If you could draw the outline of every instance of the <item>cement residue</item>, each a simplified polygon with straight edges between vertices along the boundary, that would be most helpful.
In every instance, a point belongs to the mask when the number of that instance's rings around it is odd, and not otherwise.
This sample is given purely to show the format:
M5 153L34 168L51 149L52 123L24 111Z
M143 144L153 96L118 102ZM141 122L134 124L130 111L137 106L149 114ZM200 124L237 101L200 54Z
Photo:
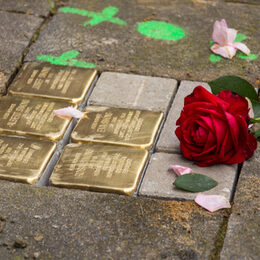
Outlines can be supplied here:
M204 225L206 226L210 226L214 225L215 226L208 229L214 231L210 234L205 235L205 237L212 236L213 240L215 235L217 235L218 230L218 226L221 224L225 211L210 213L196 205L195 202L190 201L182 202L175 201L171 201L166 204L162 204L164 216L172 219L172 225L178 235L176 235L176 240L180 243L191 246L197 247L198 241L194 238L200 236L200 233L203 232L203 227L200 231L200 226ZM153 214L154 223L159 225L158 220L159 215Z

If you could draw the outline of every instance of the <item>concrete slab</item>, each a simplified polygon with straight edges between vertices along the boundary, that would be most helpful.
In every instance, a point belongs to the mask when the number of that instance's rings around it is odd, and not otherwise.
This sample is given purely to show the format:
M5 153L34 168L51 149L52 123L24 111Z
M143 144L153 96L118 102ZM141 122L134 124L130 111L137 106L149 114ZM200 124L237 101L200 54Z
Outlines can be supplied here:
M44 30L26 58L27 61L36 60L38 55L59 56L70 50L79 51L78 59L96 64L98 70L124 72L174 78L179 80L188 79L193 80L208 81L227 74L234 74L246 78L256 85L259 76L260 58L253 60L247 60L237 57L231 60L225 59L213 62L209 60L211 53L209 46L212 34L214 22L222 18L226 18L229 27L237 29L240 33L245 34L248 38L244 40L253 54L259 55L260 22L258 18L260 11L260 6L234 3L227 3L220 1L197 1L183 0L169 1L165 0L157 1L138 0L134 1L128 1L112 0L108 3L101 0L74 0L68 2L67 6L75 9L68 9L58 12ZM93 14L89 12L100 13L109 6L117 7L113 11L115 20L102 22L97 18L92 18ZM153 35L154 25L159 35ZM167 38L167 32L172 31L171 38Z
M48 1L36 0L18 0L20 1L12 0L7 0L9 1L4 0L0 0L0 10L12 11L19 12L23 12L27 14L31 14L39 16L47 16L49 13L49 8Z
M12 74L20 64L25 49L28 45L33 35L37 29L42 24L43 19L28 15L20 14L5 12L0 11L0 44L1 42L0 51L0 96L6 92L6 85Z
M133 108L166 112L177 89L177 81L173 79L160 78L120 73L107 72L103 72L98 80L96 85L90 97L89 102L90 105L101 105L117 107Z
M260 201L259 197L260 175L260 148L258 142L258 148L253 158L248 161L244 162L238 183L235 195L233 208L232 209L232 213L229 219L227 231L220 259L260 259L260 242L259 238L260 234Z
M175 134L176 126L176 122L179 117L184 105L184 99L187 95L191 94L193 90L196 86L201 85L209 91L210 91L210 87L207 83L199 82L186 81L182 81L175 96L174 100L169 112L163 128L158 141L156 148L157 151L180 153L179 142L179 141Z
M198 193L187 192L176 188L173 184L176 178L176 176L169 166L172 164L182 165L193 169L193 172L203 174L208 176L212 178L218 182L218 185L214 188L208 191L204 192L206 194L223 195L229 200L230 199L236 175L236 165L229 166L225 165L217 165L209 167L199 167L195 165L192 161L188 161L180 155L176 154L158 153L154 153L151 158L138 194L141 196L146 196L159 198L174 199L189 200L193 200Z
M1 230L0 235L0 254L2 259L105 259L209 259L215 249L215 240L224 217L227 213L226 209L213 214L209 213L192 202L176 202L114 195L45 187L38 188L27 185L18 184L0 181L1 188L0 193L1 200L0 221Z

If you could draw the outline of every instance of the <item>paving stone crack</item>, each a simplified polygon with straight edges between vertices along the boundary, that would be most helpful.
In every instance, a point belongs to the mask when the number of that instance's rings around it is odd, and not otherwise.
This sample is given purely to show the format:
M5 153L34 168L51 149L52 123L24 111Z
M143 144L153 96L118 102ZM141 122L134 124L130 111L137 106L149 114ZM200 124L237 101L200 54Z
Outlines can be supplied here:
M180 115L185 96L189 95L195 85L207 86L207 82L228 72L244 77L257 86L259 60L249 61L235 58L231 61L223 59L217 64L211 64L208 59L210 51L208 43L216 19L226 18L229 25L248 35L247 43L253 53L257 53L259 23L257 18L260 6L257 0L165 1L148 0L128 1L112 1L119 10L118 16L129 23L124 29L106 21L95 28L83 26L81 17L58 13L59 8L67 5L69 1L51 0L56 6L51 14L46 0L39 1L25 0L14 3L2 0L2 53L0 78L1 82L2 104L10 98L10 104L15 104L13 87L16 80L20 86L28 82L29 94L36 99L38 87L44 92L51 86L56 90L70 90L74 94L84 80L66 74L72 70L79 71L87 78L85 69L62 67L56 68L67 73L59 77L53 68L46 78L40 68L54 65L37 61L37 55L51 55L57 57L71 50L78 52L80 61L94 60L98 71L91 87L86 90L79 101L63 103L62 108L73 105L90 117L84 127L100 122L90 115L91 107L112 107L120 110L118 118L123 114L122 110L144 110L152 112L162 111L160 121L156 126L152 142L145 157L146 162L139 164L137 159L132 159L134 166L139 166L138 181L131 196L109 194L111 186L107 185L107 190L87 190L90 182L74 178L95 173L101 181L108 175L99 171L110 169L120 180L127 160L122 156L117 160L105 153L105 144L98 150L93 149L96 159L85 153L92 140L81 143L74 139L72 133L78 120L67 121L62 133L55 141L49 140L52 145L48 153L35 145L46 142L34 139L33 147L29 146L31 132L27 131L28 136L22 137L30 120L42 133L48 116L57 120L51 107L43 118L46 104L52 100L66 98L59 94L39 93L46 99L23 110L24 104L13 114L26 122L14 135L1 137L3 141L13 139L11 152L6 152L8 160L7 174L11 175L15 155L25 164L18 168L27 174L38 158L43 164L37 176L38 183L21 184L16 180L9 181L1 180L0 249L1 259L26 258L78 258L144 259L239 259L244 257L255 258L257 254L258 219L257 211L259 207L257 190L258 180L258 158L240 165L216 165L211 168L200 168L191 161L186 161L181 154L179 143L175 135L176 121ZM222 195L231 200L232 208L210 213L193 202L196 195L176 190L173 184L176 175L168 167L172 164L180 164L214 178L219 184L210 194ZM180 41L161 41L142 36L135 30L138 23L149 21L152 12L151 20L172 22L184 29L187 37ZM70 186L56 187L53 176L57 173L64 150L75 145L82 146L84 150L70 150L60 174L71 174L71 184L79 185L80 191ZM73 6L82 9L91 10L96 13L104 9L104 1L90 1L74 0ZM135 126L123 121L116 127L124 133ZM37 71L34 77L28 74L20 77L24 69L31 66ZM0 107L8 118L10 105ZM27 246L15 238L18 234L26 240ZM131 148L120 147L122 154ZM28 157L34 148L35 156ZM20 145L28 141L28 146L24 147ZM102 131L95 131L100 138ZM144 139L145 130L139 137ZM111 128L116 125L111 119ZM140 121L136 120L136 125L140 126ZM114 164L118 166L116 173ZM10 120L10 125L16 120ZM84 160L84 156L91 159Z
M222 250L224 243L225 238L227 230L229 218L232 212L230 211L232 210L225 210L225 213L223 213L228 215L223 216L223 220L217 233L216 238L214 242L215 248L212 250L210 258L212 260L219 260L220 258L220 254Z
M28 45L27 46L23 51L17 62L17 63L14 67L13 73L12 71L6 84L6 94L9 86L10 86L14 79L15 78L22 67L23 63L24 65L24 60L30 49L32 45L38 38L43 28L44 30L45 25L49 22L50 18L50 17L45 18L38 28L37 29L31 38Z
M239 1L233 2L235 1L229 1L227 0L227 3L237 4L252 5L256 5L256 6L260 5L260 3L252 2L248 3L250 2Z
M75 127L79 119L74 118L70 123L65 133L63 138L59 141L58 141L56 150L53 155L45 169L40 179L40 180L34 185L39 187L42 186L49 186L49 180L51 176L56 165L60 158L65 146L70 143L71 134ZM87 102L99 77L99 75L97 75L93 81L89 90L83 102L79 104L79 105L78 109L81 111L87 106Z
M0 9L0 11L9 13L20 14L26 15L33 16L44 19L49 16L39 15L29 12L26 12L14 10Z
M164 117L160 127L158 131L158 133L157 137L155 141L154 150L153 152L156 152L157 151L156 146L157 148L157 143L159 139L161 132L167 119L167 117L169 113L170 109L173 104L174 99L179 88L181 81L177 81L177 84L176 89L172 96L170 102L169 100L169 104L164 114Z
M234 181L232 190L230 198L230 202L232 202L234 198L236 190L237 185L239 178L243 165L243 163L241 163L237 165L237 171L236 176Z

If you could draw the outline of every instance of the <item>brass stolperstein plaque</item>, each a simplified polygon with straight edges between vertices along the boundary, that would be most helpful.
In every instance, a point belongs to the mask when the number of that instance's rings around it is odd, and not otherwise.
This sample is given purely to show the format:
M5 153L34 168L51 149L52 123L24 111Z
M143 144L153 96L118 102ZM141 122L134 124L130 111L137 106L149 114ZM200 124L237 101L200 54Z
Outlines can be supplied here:
M101 191L132 195L136 189L144 166L148 156L148 152L146 150L127 147L96 144L68 144L65 148L58 163L55 168L50 180L53 185L62 187L86 189L96 191Z
M54 115L53 110L63 108L68 106L69 104L66 102L51 101L42 99L26 98L5 96L0 99L0 134L15 135L19 135L31 137L36 137L40 139L47 139L55 141L61 139L67 127L71 120L67 119L62 119Z
M24 138L3 136L0 136L0 178L2 179L15 181L24 182L32 184L39 180L47 164L55 150L56 144L49 141L43 141Z
M93 142L98 143L104 143L118 145L128 146L145 149L151 148L155 138L163 116L163 112L157 112L120 108L116 108L96 106L90 106L85 109L88 118L83 118L81 119L72 133L71 137L73 142L84 143L89 143Z
M80 68L76 68L52 65L47 63L26 63L12 84L9 89L9 93L13 95L19 96L30 97L36 97L52 99L70 102L71 103L77 104L83 101L85 97L88 90L97 74L97 70L92 70Z

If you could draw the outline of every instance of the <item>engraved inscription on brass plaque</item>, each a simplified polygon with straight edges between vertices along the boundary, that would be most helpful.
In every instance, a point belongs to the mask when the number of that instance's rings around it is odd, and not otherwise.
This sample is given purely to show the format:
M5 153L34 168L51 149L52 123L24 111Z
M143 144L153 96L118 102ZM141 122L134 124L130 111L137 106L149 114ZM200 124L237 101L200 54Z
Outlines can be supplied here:
M36 137L42 139L57 140L61 139L70 121L69 119L62 119L54 115L53 110L63 108L69 105L67 102L52 101L40 99L35 99L16 97L4 96L6 97L1 98L0 107L0 134L17 135Z
M65 101L77 104L83 101L86 94L98 71L79 68L66 67L53 65L46 63L26 63L22 70L18 75L18 76L12 84L9 89L9 93L20 96L29 97L35 97L46 98Z
M65 148L58 163L55 167L54 171L50 179L51 183L56 186L85 189L89 190L109 192L132 195L136 189L144 166L148 156L148 152L146 150L127 147L98 144L68 144Z
M119 145L130 146L144 149L151 148L154 142L155 137L163 117L163 112L156 112L140 110L93 106L88 106L86 110L88 118L81 119L72 133L72 142L84 143L89 142L113 144Z
M24 138L3 136L0 136L0 179L10 180L29 183L32 184L39 180L47 164L55 150L56 144L49 141L43 141Z

